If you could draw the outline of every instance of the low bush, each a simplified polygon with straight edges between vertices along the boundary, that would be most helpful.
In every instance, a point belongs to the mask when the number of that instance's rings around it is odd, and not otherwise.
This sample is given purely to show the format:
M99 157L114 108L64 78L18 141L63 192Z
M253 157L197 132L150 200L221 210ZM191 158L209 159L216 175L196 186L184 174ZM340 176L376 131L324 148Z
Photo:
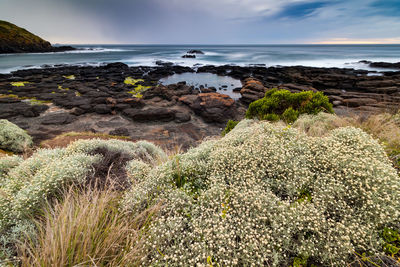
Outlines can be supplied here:
M323 136L329 134L331 130L342 127L351 126L359 128L370 134L380 142L384 148L387 154L398 169L400 169L400 131L399 114L395 114L395 115L387 113L375 114L368 116L367 118L354 115L347 117L340 117L333 114L329 114L321 112L316 115L311 115L303 114L292 126L311 136Z
M24 151L28 147L32 146L32 139L26 132L26 131L20 128L16 125L12 123L7 120L1 119L0 122L0 149L5 149L3 150L11 151L16 153L20 153Z
M384 241L381 234L383 229L398 223L400 207L400 179L381 146L363 130L347 127L334 129L326 137L310 137L293 128L269 123L244 120L222 139L204 142L198 147L175 157L153 170L126 195L123 202L124 207L134 214L163 201L163 207L149 230L145 245L147 250L143 265L163 265L264 266L288 266L298 262L327 266L344 266L361 253L383 255L382 248Z
M292 123L297 119L300 114L316 114L322 111L324 112L333 113L332 105L327 97L321 92L306 91L298 93L292 93L287 90L270 89L272 90L267 91L264 98L257 100L250 104L245 117L250 119L255 118L262 120L276 121L282 119L288 123Z
M88 189L96 188L101 189L111 185L122 190L128 188L130 184L125 167L129 160L144 161L148 164L155 164L161 157L166 157L164 152L153 144L146 142L139 142L135 143L116 140L80 140L63 149L40 149L29 158L23 161L20 157L8 157L0 159L0 261L12 257L15 253L16 240L21 239L27 235L34 234L35 226L32 222L32 218L43 215L43 208L46 204L62 197L61 192L70 185L81 186ZM107 182L112 180L112 184Z

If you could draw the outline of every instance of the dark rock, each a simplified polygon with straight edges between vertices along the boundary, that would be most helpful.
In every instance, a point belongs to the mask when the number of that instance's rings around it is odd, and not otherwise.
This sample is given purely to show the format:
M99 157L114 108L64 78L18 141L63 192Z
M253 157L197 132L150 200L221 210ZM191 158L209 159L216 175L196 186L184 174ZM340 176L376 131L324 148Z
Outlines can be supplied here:
M94 107L94 111L99 114L110 114L112 110L111 109L110 107L104 104L98 104L100 105L95 105Z
M185 54L187 55L183 55L182 58L196 58L196 55L195 55Z
M145 105L144 101L140 98L126 98L122 100L119 100L120 103L129 105L130 107L135 108L140 108L144 106L146 106Z
M31 110L34 114L35 116L39 116L40 114L50 108L46 105L33 105L31 108Z
M235 101L227 95L216 93L201 93L197 95L190 95L179 98L179 101L189 106L195 113L203 118L207 122L213 122L224 123L231 119L235 117L236 113Z
M400 69L400 62L396 63L380 62L369 62L369 66L371 67L378 68L387 68L396 69Z
M373 104L377 103L377 100L369 98L351 98L343 100L343 104L349 107L356 107Z
M129 136L129 130L127 128L121 127L119 128L118 128L114 130L110 131L109 135L110 133L110 135L123 136Z
M152 108L142 109L132 109L134 108L123 110L123 114L132 119L135 121L143 122L158 121L171 121L175 119L175 111L168 108L156 108L150 107Z
M77 116L81 115L85 113L85 110L84 110L80 108L76 107L72 109L70 113Z
M194 50L196 49L187 51L187 54L204 54L204 52L200 50Z
M49 125L53 124L58 125L68 124L72 122L76 119L76 116L66 113L54 113L46 115L42 119L41 124L45 125Z
M179 123L181 123L186 122L191 120L191 115L189 113L177 112L175 115L175 121Z
M251 78L244 80L244 84L240 92L242 96L240 100L245 103L248 104L256 100L263 98L267 89L260 81L252 78Z
M167 67L173 66L174 63L170 62L166 62L161 60L157 60L155 63L157 64L155 65Z
M218 90L214 87L208 87L210 88L205 88L201 89L202 94L203 93L208 93L215 92Z
M128 69L129 67L129 66L123 63L119 62L114 62L116 63L111 63L107 64L104 68L107 70L112 69Z

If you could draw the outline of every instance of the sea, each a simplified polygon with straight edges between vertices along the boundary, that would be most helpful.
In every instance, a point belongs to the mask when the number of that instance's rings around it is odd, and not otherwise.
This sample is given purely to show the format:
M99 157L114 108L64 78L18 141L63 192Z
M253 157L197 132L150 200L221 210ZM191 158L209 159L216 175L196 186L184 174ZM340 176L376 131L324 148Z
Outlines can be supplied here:
M184 66L197 67L205 65L232 65L247 66L251 65L268 66L300 66L323 67L353 68L374 71L383 71L382 69L370 68L367 64L358 62L363 60L379 62L400 62L400 45L74 45L78 50L65 52L47 53L0 54L0 73L8 73L21 69L54 67L67 65L90 66L98 66L113 62L122 62L132 66L156 66L157 62L170 62ZM195 58L181 58L189 49L201 50L205 54L197 54Z

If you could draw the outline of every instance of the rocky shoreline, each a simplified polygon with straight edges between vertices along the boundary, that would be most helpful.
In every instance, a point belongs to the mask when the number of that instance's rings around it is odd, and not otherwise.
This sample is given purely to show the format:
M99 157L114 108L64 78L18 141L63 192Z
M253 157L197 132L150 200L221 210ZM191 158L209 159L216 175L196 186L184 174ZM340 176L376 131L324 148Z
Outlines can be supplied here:
M87 67L67 66L55 68L21 70L8 74L0 74L0 118L7 119L25 129L34 137L36 142L51 138L63 132L76 131L86 131L128 136L133 140L146 139L167 147L180 146L185 149L208 136L219 135L228 119L242 119L249 103L262 97L267 89L274 87L285 88L293 92L297 92L305 90L322 91L328 96L338 114L358 113L367 114L398 109L400 101L400 71L379 73L360 70L331 68L293 67L274 67L204 66L197 69L167 64L156 67L129 67L122 63L114 63L97 67ZM244 84L240 91L242 97L236 102L228 96L207 88L196 89L184 82L165 86L159 84L159 79L172 75L187 72L210 73L237 78ZM138 87L145 88L138 96ZM125 82L128 77L132 82Z

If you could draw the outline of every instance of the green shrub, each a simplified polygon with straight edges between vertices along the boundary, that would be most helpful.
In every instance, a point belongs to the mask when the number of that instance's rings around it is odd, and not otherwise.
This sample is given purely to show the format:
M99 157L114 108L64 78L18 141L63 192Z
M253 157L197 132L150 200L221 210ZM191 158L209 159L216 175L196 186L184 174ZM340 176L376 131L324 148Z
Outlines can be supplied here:
M163 208L149 229L146 244L148 256L144 260L144 265L181 265L190 266L210 264L224 266L288 266L304 259L308 262L323 266L344 266L353 259L355 252L379 253L382 249L383 240L381 234L382 227L398 222L400 206L400 179L381 146L362 130L348 127L336 129L325 137L310 137L295 129L269 123L245 120L237 125L230 133L221 139L204 142L200 146L174 158L153 170L126 195L122 204L128 210L135 213L162 202Z
M240 121L237 121L229 120L226 127L222 132L221 135L224 136L232 130L239 122Z
M14 152L19 153L23 152L28 147L32 146L32 138L24 130L20 128L16 125L6 120L2 119L0 121L0 149L2 149Z
M297 120L298 116L299 116L299 112L291 107L289 107L283 112L282 117L284 121L288 123L292 123Z
M386 227L385 227L382 233L382 236L384 240L384 244L383 247L385 252L389 255L393 257L396 257L400 251L400 235L398 231L397 230Z
M258 100L250 104L245 117L250 119L255 118L262 120L276 121L282 119L289 123L294 122L300 114L316 114L322 111L330 113L333 113L332 104L329 103L329 99L321 92L306 91L298 93L292 93L287 90L270 89L272 90L267 91L264 98Z

